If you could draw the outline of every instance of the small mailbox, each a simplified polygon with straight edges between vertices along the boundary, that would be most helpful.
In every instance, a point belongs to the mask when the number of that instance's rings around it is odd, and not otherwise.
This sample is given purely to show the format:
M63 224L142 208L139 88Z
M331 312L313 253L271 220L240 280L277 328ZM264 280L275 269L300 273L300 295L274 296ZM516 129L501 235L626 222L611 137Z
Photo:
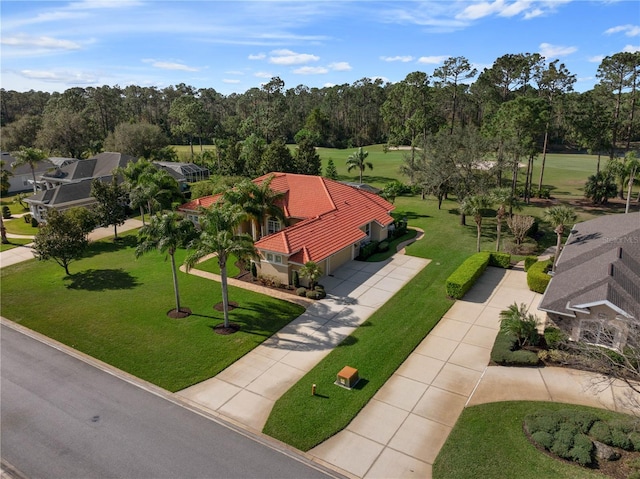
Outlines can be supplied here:
M356 385L359 380L358 370L352 367L346 366L337 374L337 379L335 384L348 389L352 389Z

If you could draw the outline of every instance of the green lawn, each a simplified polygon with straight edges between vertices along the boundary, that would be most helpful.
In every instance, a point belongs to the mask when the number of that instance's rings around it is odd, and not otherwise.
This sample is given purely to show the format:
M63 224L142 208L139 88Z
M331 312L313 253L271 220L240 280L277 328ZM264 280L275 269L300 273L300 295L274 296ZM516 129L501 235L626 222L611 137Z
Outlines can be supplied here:
M527 439L522 429L524 417L528 414L543 409L555 410L568 408L582 410L591 410L606 418L624 415L598 409L558 403L538 402L500 402L471 407L464 410L436 459L433 468L433 477L437 479L489 479L508 478L529 479L552 478L562 479L585 478L603 478L607 477L597 472L550 457L535 448Z
M8 244L0 244L0 252L12 249L22 245L24 245L32 242L34 240L28 239L24 239L8 238L9 242Z
M241 325L241 331L228 337L215 334L211 328L222 321L222 313L214 310L212 306L221 300L219 283L179 273L182 305L190 308L194 314L185 319L175 320L167 317L165 313L175 307L170 264L161 254L151 253L135 261L133 252L135 237L126 233L118 244L108 241L94 243L87 258L70 265L72 277L66 277L63 269L53 262L30 261L0 269L2 285L1 298L3 316L170 391L176 391L211 377L238 359L303 312L303 307L237 288L230 287L230 298L241 306L230 312L230 320ZM183 261L185 251L178 251L178 261Z
M20 217L4 220L4 224L7 232L14 234L25 235L30 235L32 236L38 233L38 228L32 226L30 222L26 224L22 217Z
M208 260L200 263L197 265L197 269L212 273L219 275L220 273L220 269L217 256L213 258ZM240 269L236 266L237 258L231 254L227 261L227 275L231 278L235 277L240 274Z

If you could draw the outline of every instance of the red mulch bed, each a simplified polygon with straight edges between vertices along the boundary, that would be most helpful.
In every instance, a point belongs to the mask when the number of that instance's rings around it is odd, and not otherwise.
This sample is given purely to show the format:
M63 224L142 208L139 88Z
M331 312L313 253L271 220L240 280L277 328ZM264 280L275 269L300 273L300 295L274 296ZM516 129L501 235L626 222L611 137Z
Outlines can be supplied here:
M181 307L180 310L175 309L175 308L167 312L167 316L170 318L175 319L181 319L189 316L193 313L190 309L185 307Z
M235 333L240 330L240 325L236 323L229 323L229 327L224 327L224 322L213 327L212 328L215 333L221 335L230 335Z
M228 302L228 310L230 311L239 307L238 303L233 301ZM224 303L220 302L216 304L212 307L217 311L222 312L223 310L223 304Z

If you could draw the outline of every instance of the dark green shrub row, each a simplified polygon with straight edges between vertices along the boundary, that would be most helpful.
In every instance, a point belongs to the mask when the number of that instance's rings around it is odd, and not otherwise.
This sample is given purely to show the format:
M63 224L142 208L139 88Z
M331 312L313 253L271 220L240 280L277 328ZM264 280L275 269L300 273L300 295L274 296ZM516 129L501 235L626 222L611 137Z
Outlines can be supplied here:
M472 287L475 282L482 274L488 265L490 260L490 253L486 252L481 252L473 255L468 258L446 279L446 291L448 296L457 299L462 298L467 291Z
M406 221L402 220L395 220L394 223L395 228L392 232L391 237L391 239L395 239L402 236L406 234L408 225Z
M507 366L525 366L529 367L538 365L539 361L537 354L535 352L526 350L516 350L517 339L514 335L498 332L491 353L491 360L497 364Z
M530 266L527 272L527 283L530 290L539 293L544 293L552 277L546 273L551 269L552 264L551 260L537 262Z
M524 262L524 271L527 272L532 265L538 262L538 258L535 256L526 256Z
M372 241L368 243L367 244L360 247L359 259L364 260L368 258L377 251L378 246L379 242L377 241Z
M323 299L326 297L326 291L322 285L316 285L313 290L308 290L307 288L301 287L296 290L296 294L299 296L305 297L316 300Z
M511 264L511 255L508 253L490 252L489 266L500 267L506 269L510 268Z
M556 411L540 411L525 417L525 428L535 442L558 456L578 463L584 466L592 465L594 457L594 445L592 440L600 441L610 446L632 451L638 451L640 446L640 420L631 417L627 420L601 420L597 413L567 409Z
M10 219L12 215L10 210L9 206L4 205L3 207L2 205L2 218L5 219Z
M377 252L384 252L388 251L390 246L389 241L385 240L379 243L377 247Z
M544 332L544 336L546 344L549 349L557 349L558 345L563 342L567 339L567 335L559 329L554 327L547 327Z

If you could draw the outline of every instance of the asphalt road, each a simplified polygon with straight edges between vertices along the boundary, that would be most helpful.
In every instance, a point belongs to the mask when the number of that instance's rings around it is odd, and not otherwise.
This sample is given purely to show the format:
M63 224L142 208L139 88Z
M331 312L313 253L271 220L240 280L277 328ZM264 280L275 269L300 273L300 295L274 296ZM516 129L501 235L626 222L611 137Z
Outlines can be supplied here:
M174 478L331 478L292 452L282 451L203 416L88 364L12 329L2 325L0 349L0 382L1 456L30 478L125 478L129 479Z

